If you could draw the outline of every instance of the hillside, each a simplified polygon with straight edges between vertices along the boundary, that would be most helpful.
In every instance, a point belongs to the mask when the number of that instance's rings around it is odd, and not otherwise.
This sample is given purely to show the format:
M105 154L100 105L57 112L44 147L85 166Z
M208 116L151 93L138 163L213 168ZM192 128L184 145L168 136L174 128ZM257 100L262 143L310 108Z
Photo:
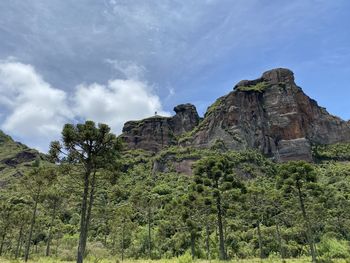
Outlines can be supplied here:
M31 149L24 145L18 142L15 142L11 137L0 131L0 188L7 184L12 178L20 177L27 168L30 167L34 160L40 156L39 152L35 150Z

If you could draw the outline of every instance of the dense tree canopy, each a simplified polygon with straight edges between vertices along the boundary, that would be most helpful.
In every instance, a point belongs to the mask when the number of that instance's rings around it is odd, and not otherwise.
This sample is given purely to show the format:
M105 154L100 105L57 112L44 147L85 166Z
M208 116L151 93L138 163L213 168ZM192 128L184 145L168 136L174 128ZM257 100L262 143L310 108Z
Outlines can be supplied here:
M104 257L119 258L153 259L182 257L209 259L254 258L277 257L281 259L310 256L313 261L337 258L349 258L350 224L350 164L345 160L331 160L331 151L327 151L327 160L321 160L316 164L302 162L274 163L255 151L225 152L220 149L204 150L172 147L156 155L140 151L122 151L120 142L105 124L96 126L92 121L77 125L66 125L63 130L61 142L53 142L50 153L55 164L44 161L28 168L28 173L0 191L0 254L7 257L20 258L50 256L66 260L83 260L84 256L97 261ZM177 173L176 167L185 160L191 160L193 164L192 174ZM77 245L79 250L78 256L76 252Z

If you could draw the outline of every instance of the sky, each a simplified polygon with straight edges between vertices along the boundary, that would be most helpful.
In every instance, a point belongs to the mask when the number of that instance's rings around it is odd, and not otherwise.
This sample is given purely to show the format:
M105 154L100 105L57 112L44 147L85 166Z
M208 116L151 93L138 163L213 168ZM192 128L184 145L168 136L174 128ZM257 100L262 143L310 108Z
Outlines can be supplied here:
M50 141L59 139L64 123L77 123L88 119L109 124L115 134L120 134L124 122L152 116L156 112L161 115L173 115L173 106L189 102L195 105L201 116L218 97L228 94L237 82L243 79L254 79L260 77L263 72L276 67L286 67L294 72L297 85L302 87L305 93L316 100L331 113L346 120L350 119L349 99L350 95L350 0L296 0L290 1L274 0L58 0L0 0L0 128L16 140L42 151L47 151Z

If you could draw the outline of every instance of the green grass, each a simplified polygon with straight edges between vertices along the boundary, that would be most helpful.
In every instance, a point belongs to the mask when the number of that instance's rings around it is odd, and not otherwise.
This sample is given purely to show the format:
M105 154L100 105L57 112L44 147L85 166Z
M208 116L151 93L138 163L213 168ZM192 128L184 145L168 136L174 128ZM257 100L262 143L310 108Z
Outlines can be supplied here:
M241 86L237 87L237 90L240 91L244 91L248 92L251 91L256 92L260 92L260 93L266 90L269 86L266 82L260 82L255 85L249 86Z
M198 263L210 263L209 261L203 260L198 260L192 261L187 259L179 258L173 259L151 260L126 260L122 263L189 263L193 262ZM256 258L254 259L244 259L225 261L220 261L214 260L210 261L211 263L225 262L238 263L276 263L282 261L279 259L265 259L262 261ZM58 259L48 258L40 258L36 259L27 261L30 263L71 263L75 261L62 261ZM121 260L115 259L91 260L84 260L85 263L121 263ZM299 258L297 259L288 259L284 262L291 263L309 263L311 258ZM0 263L15 263L24 262L21 260L13 260L0 258ZM340 263L346 263L350 261L343 259L334 260L329 262Z

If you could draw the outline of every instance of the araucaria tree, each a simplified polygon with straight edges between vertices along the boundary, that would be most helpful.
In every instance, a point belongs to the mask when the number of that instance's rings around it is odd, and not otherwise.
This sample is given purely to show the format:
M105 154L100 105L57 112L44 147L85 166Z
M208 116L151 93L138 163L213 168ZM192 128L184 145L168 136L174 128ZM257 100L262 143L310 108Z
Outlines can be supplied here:
M312 190L316 188L316 174L313 166L305 161L294 161L281 165L279 172L279 176L278 187L282 187L286 193L294 194L297 197L305 227L306 238L309 245L312 262L317 262L315 245L314 236L307 209L306 204L307 194L308 190Z
M217 218L217 225L219 232L219 256L220 260L226 260L227 258L225 246L224 229L224 209L223 202L224 204L223 196L232 189L245 189L242 183L236 177L234 169L234 164L228 155L224 154L219 155L215 155L204 158L197 162L195 169L195 182L197 185L197 191L205 194L209 194L213 197L216 208Z
M66 124L63 129L62 134L62 142L57 141L51 142L50 153L51 156L57 163L68 162L72 164L81 171L81 177L83 188L82 190L81 205L80 232L77 256L77 263L83 263L87 240L89 226L91 218L91 213L94 201L94 197L96 185L96 178L100 169L115 169L117 161L121 148L121 142L115 135L110 132L110 128L105 124L98 124L98 126L92 121L87 121L83 124Z

